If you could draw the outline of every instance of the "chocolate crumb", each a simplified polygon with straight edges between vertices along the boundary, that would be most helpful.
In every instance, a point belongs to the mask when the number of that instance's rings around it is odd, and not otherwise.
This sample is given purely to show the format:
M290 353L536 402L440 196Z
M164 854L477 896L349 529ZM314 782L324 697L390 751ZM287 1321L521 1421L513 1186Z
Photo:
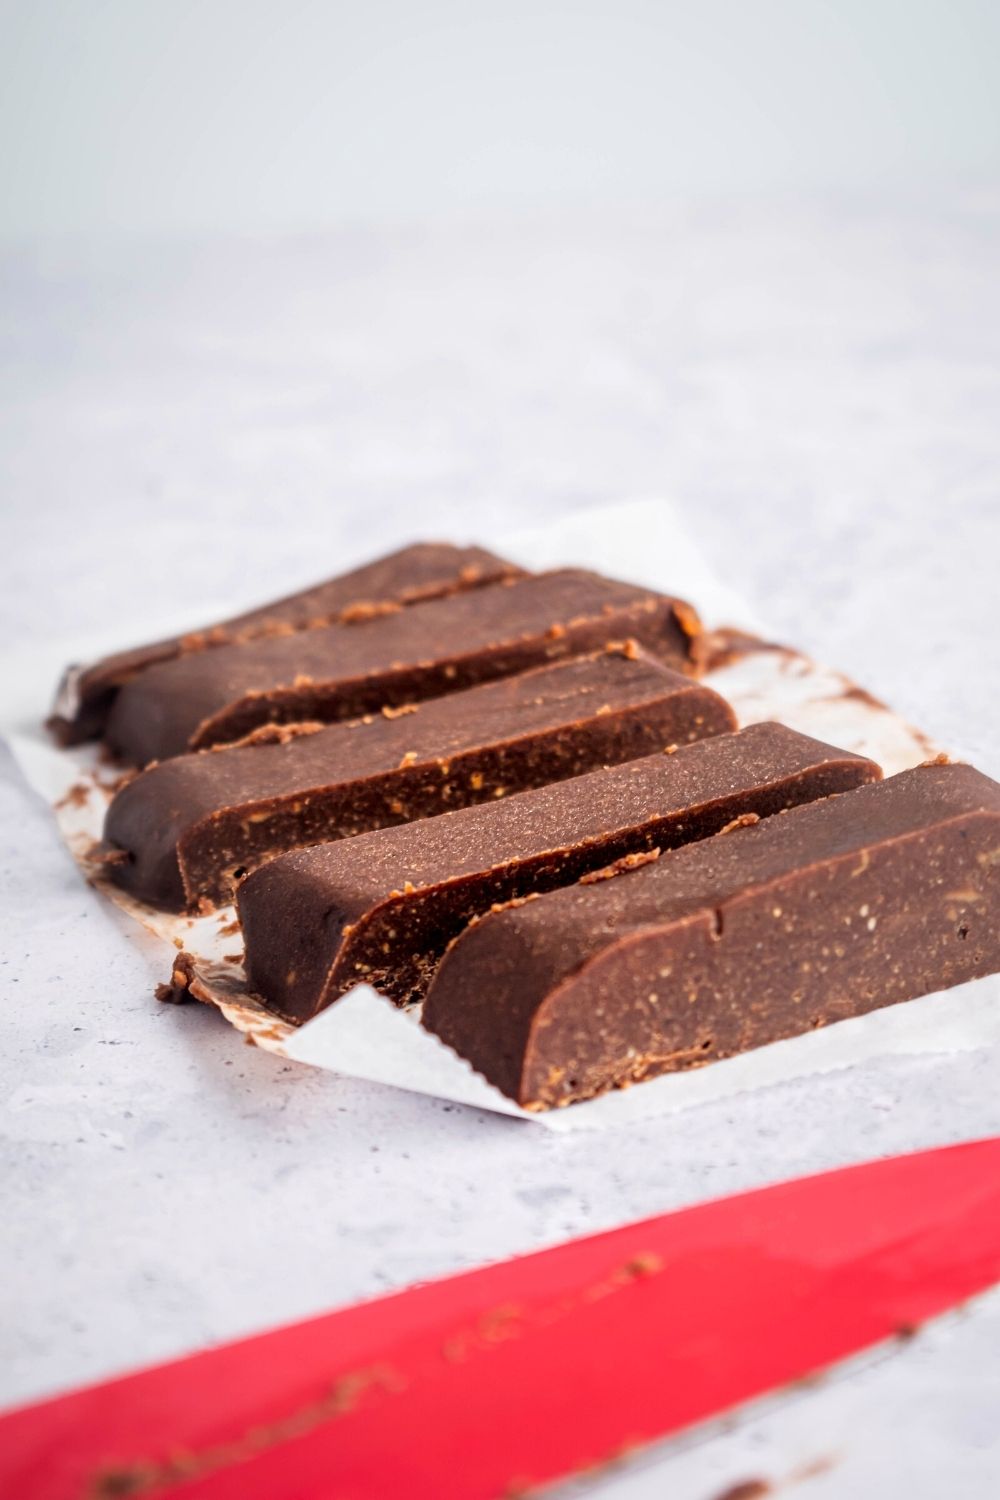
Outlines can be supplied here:
M578 884L587 885L611 879L657 860L660 856L659 847L651 850L637 852L626 855L601 869L583 874Z
M77 782L72 785L61 798L55 802L54 808L58 810L69 808L81 809L87 806L90 796L91 786L85 782Z
M195 955L181 949L174 962L169 982L158 984L154 990L155 998L160 1002L174 1004L184 1003L191 999L190 986L195 976Z
M366 622L381 616L398 612L402 606L396 603L384 602L365 602L359 601L343 610L339 617L339 623L352 624ZM315 622L320 625L335 623L331 620L324 620Z
M128 862L129 856L126 850L97 843L90 851L88 857L91 862L98 865L111 867Z
M287 724L276 724L270 723L259 726L237 740L208 747L210 751L220 751L259 745L287 744L299 738L313 734L329 726L319 721L304 720L299 722Z
M773 1493L773 1486L770 1481L760 1478L751 1478L731 1485L717 1495L714 1500L758 1500L762 1497Z
M720 831L721 835L727 834L742 828L752 826L760 822L760 816L752 812L747 812L740 815L724 826Z

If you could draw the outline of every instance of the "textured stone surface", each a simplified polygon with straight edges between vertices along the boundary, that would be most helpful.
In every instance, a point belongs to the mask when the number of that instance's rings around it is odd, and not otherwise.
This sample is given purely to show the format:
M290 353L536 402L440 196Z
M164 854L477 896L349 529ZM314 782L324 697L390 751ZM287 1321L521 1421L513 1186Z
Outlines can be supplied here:
M203 619L206 601L234 608L323 575L410 535L436 533L502 544L505 527L636 492L670 493L715 552L720 567L779 632L847 671L995 775L998 769L996 574L1000 536L1000 195L913 203L716 206L611 224L412 228L273 243L8 251L0 268L0 460L5 536L0 622L6 642L32 644L102 629L113 606L126 644L175 607ZM82 885L46 813L2 752L0 787L2 1050L5 1353L0 1399L15 1400L378 1291L698 1199L825 1166L1000 1130L996 1053L883 1061L637 1127L626 1151L618 1135L556 1137L515 1122L291 1066L243 1046L211 1012L153 1004L161 960L122 938L115 915ZM599 1486L615 1500L670 1494L704 1500L738 1479L784 1479L803 1461L831 1455L837 1464L803 1491L813 1495L993 1496L1000 1476L997 1301L929 1332L878 1365Z

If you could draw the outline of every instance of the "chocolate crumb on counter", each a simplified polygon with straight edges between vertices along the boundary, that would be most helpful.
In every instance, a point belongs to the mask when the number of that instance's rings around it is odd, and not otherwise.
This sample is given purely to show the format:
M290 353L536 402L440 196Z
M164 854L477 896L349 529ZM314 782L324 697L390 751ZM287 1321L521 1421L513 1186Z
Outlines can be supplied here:
M157 1000L164 1003L181 1004L191 999L190 986L195 973L196 956L182 949L175 957L169 981L157 984L154 993Z
M151 667L194 652L331 625L370 620L410 605L522 575L523 569L479 547L460 547L445 543L416 543L320 584L197 631L116 653L86 667L71 667L64 677L48 727L61 744L72 745L101 735L119 688Z
M923 766L674 851L653 863L605 882L564 888L520 907L486 915L453 943L430 984L422 1021L504 1093L531 1110L561 1105L670 1071L688 1068L982 976L1000 969L1000 786L967 765Z
M472 919L498 903L521 900L575 881L604 879L659 856L659 852L714 834L739 814L757 816L852 788L880 776L874 762L832 748L777 724L765 723L693 743L669 757L656 754L492 802L286 854L268 862L239 886L238 899L250 988L287 1020L304 1021L363 979L400 1004L421 998L447 945Z
M228 749L170 759L137 777L112 802L105 821L105 846L127 856L111 868L111 879L143 900L174 908L230 899L237 882L252 869L283 851L430 816L651 754L670 742L689 742L736 728L732 710L716 692L640 653L633 659L603 651L424 703L415 714L335 726L288 743Z
M762 1478L753 1478L737 1482L728 1486L714 1496L712 1500L762 1500L773 1493L773 1486L770 1481Z
M140 763L242 738L263 725L305 721L341 722L433 698L617 643L625 654L643 648L677 670L690 670L696 621L692 611L674 599L581 570L568 569L510 580L495 586L456 594L375 619L363 628L343 624L185 655L150 668L120 688L105 728L109 745L126 759Z

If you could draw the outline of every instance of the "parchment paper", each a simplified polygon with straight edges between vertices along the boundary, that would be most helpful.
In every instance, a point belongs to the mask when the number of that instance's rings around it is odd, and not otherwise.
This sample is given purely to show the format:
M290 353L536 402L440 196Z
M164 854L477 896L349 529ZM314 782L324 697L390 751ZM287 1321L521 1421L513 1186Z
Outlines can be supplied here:
M672 1075L561 1110L527 1113L496 1091L436 1038L422 1030L414 1013L401 1011L363 985L298 1030L269 1013L247 992L233 907L196 919L159 913L112 887L90 857L117 773L92 745L66 752L55 747L41 727L63 667L71 660L89 659L137 641L192 628L243 603L220 600L196 618L158 620L100 641L58 644L45 651L6 656L4 734L28 782L51 803L66 844L99 898L112 900L163 942L165 982L183 950L187 994L217 1007L226 1020L255 1044L299 1062L522 1118L555 1130L604 1127L674 1111L808 1074L830 1071L882 1053L949 1053L1000 1041L1000 983L996 978L883 1010L687 1073ZM767 625L715 574L670 505L662 500L640 500L582 512L570 520L503 539L476 537L530 568L577 564L690 598L711 630L729 627L768 639ZM753 649L712 670L706 679L733 704L742 725L770 718L880 762L887 776L938 754L938 747L846 678L788 649Z

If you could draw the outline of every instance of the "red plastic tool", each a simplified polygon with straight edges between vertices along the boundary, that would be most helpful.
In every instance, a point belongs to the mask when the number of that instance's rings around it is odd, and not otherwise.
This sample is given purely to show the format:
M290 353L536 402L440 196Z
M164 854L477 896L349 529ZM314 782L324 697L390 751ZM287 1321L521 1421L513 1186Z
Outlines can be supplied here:
M1000 1138L840 1170L699 1206L402 1292L14 1411L0 1418L0 1494L15 1500L102 1500L165 1495L190 1500L500 1500L620 1455L913 1327L1000 1280Z

